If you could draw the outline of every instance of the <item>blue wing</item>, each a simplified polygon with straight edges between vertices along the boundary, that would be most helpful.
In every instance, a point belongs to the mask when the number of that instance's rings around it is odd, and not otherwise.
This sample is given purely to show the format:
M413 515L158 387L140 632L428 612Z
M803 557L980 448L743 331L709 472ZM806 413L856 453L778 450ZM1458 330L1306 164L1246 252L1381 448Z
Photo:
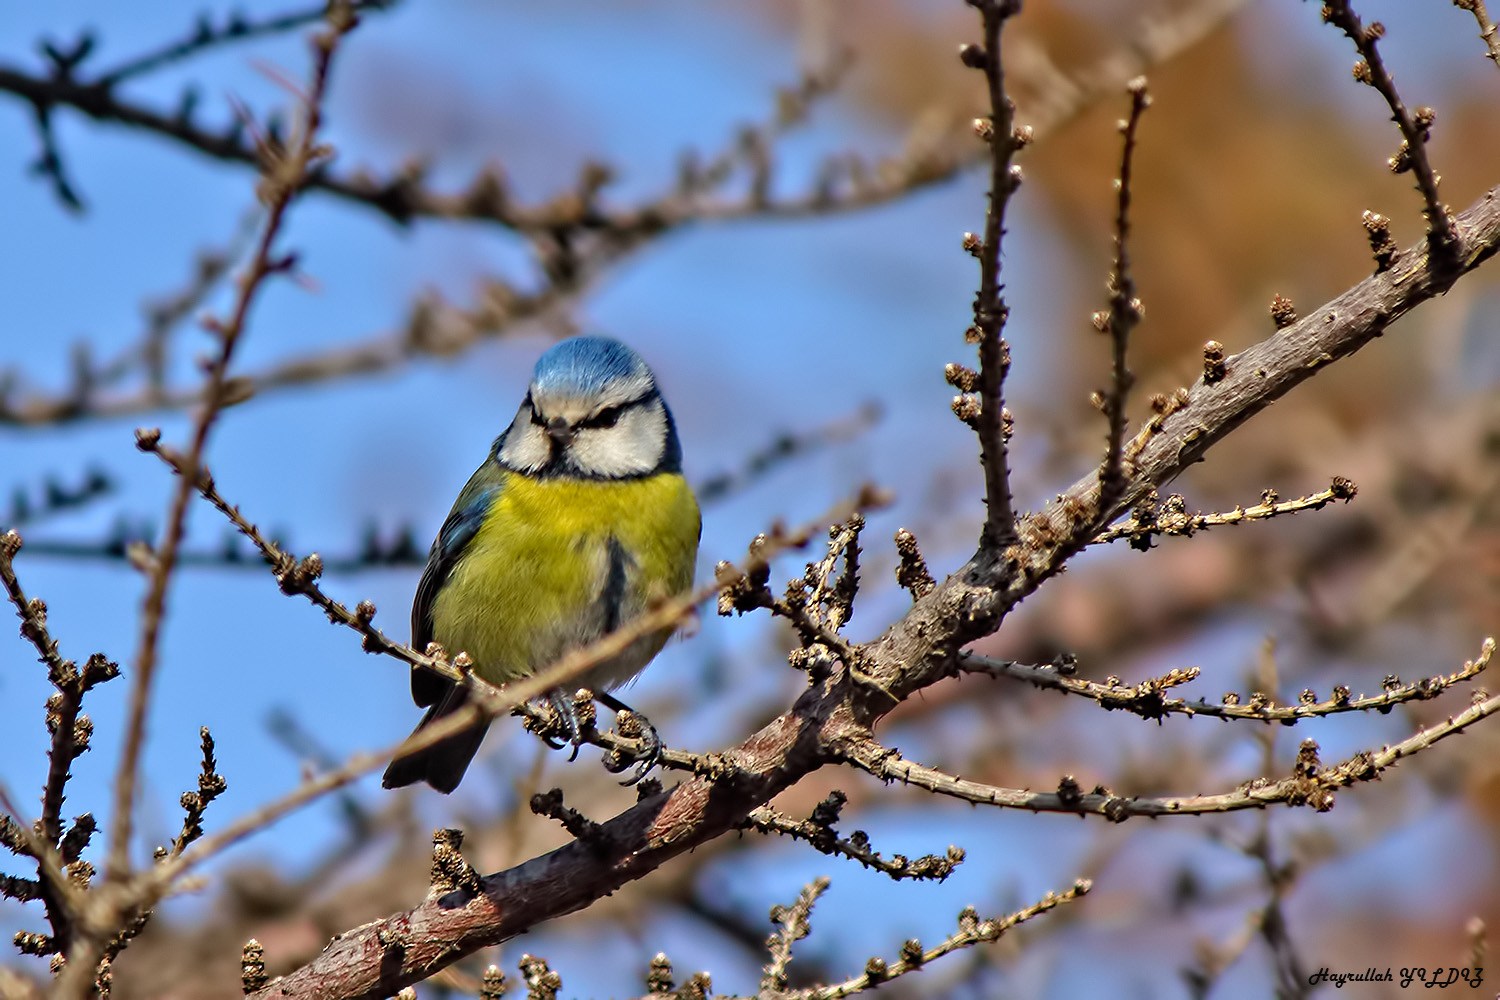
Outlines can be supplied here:
M436 597L469 544L477 533L494 499L502 489L505 471L490 458L474 474L461 492L432 545L426 566L417 588L412 609L412 647L423 653L433 638L433 605ZM425 707L440 701L453 685L451 681L429 671L414 669L412 675L412 694L416 705Z

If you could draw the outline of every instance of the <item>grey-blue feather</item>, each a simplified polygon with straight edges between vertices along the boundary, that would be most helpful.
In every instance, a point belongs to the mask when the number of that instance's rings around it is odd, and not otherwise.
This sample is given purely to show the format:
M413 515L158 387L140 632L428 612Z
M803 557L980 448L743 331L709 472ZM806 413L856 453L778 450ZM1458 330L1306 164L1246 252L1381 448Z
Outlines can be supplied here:
M412 647L422 653L433 638L432 607L438 593L467 547L477 533L491 505L503 487L504 470L491 457L475 472L461 492L434 541L414 598L412 612ZM422 708L435 703L451 689L452 683L441 676L426 670L414 670L411 679L412 693L415 703Z

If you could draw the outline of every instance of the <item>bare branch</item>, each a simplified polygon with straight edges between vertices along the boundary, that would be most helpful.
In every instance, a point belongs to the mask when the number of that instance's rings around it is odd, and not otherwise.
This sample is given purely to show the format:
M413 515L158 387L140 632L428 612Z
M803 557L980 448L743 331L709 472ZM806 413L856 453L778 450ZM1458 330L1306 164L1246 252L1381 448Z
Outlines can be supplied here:
M924 951L914 938L905 943L897 960L888 962L878 957L871 958L866 964L864 973L841 983L783 994L784 1000L838 1000L864 991L919 969L931 962L950 954L979 944L996 940L1015 927L1085 895L1093 887L1089 880L1080 880L1061 894L1049 892L1038 902L1004 917L981 920L973 907L966 908L959 914L959 930L935 947Z
M810 930L809 917L816 900L826 891L830 883L828 878L820 877L805 886L792 906L774 905L770 911L771 922L780 926L767 940L770 959L763 971L760 987L762 994L785 992L788 982L787 969L792 959L792 949L796 942L806 937Z
M268 988L281 996L307 995L337 975L341 993L353 997L385 997L479 947L504 940L550 915L570 911L725 831L800 777L829 762L872 751L872 768L890 760L869 738L868 726L913 692L951 674L958 647L994 630L1011 608L1092 537L1080 528L1096 521L1088 506L1097 502L1098 476L1092 472L1040 515L1056 524L1051 542L1033 517L1021 542L1002 555L983 548L968 564L936 586L882 636L856 649L858 668L850 672L830 663L827 677L805 692L793 709L720 757L731 782L701 774L603 824L600 843L566 845L550 855L487 879L483 896L442 909L425 904L347 936L312 963ZM1171 412L1161 412L1132 442L1135 476L1122 505L1177 475L1238 424L1334 359L1346 356L1383 331L1392 320L1443 289L1418 254L1406 264L1372 276L1331 303L1227 362L1224 380L1182 392ZM971 785L982 801L1012 795L1016 807L1097 812L1137 809L1156 814L1258 807L1273 801L1328 800L1334 788L1371 777L1401 757L1500 709L1500 699L1491 699L1401 744L1332 768L1209 798L1134 800L1105 795L1044 796ZM1466 268L1487 260L1500 238L1500 203L1493 192L1463 217L1471 251ZM385 963L357 958L385 953L378 936L398 927L409 946ZM765 577L743 576L748 587L764 587ZM892 778L919 774L908 765Z
M1265 490L1261 503L1248 508L1238 507L1229 512L1186 514L1186 501L1181 495L1173 494L1155 511L1149 505L1151 498L1136 507L1128 521L1102 530L1094 537L1093 544L1105 544L1126 538L1133 549L1149 550L1153 536L1190 536L1200 530L1220 526L1230 526L1308 510L1318 510L1337 499L1348 503L1357 493L1359 488L1351 481L1341 476L1334 478L1329 489L1288 501L1279 501L1275 490Z
M981 12L983 43L964 46L959 53L965 64L985 73L990 116L975 122L976 133L989 147L988 205L982 237L967 233L963 244L979 260L980 278L968 340L978 345L979 367L976 396L965 393L955 399L955 412L973 426L979 439L981 465L984 471L987 512L983 536L985 543L1002 549L1017 536L1009 483L1007 444L1009 432L1004 403L1004 382L1009 366L1009 349L1003 335L1008 313L1000 280L1002 246L1008 202L1021 183L1021 170L1011 164L1014 154L1033 138L1031 133L1014 125L1014 105L1006 92L1001 36L1006 21L1020 11L1020 4L1014 0L981 0L974 4Z
M996 807L1102 816L1116 823L1138 816L1191 815L1257 809L1270 805L1311 806L1319 812L1331 809L1335 790L1378 778L1382 771L1481 720L1500 711L1500 696L1478 697L1468 709L1422 730L1398 744L1361 752L1332 767L1324 769L1317 761L1316 744L1306 739L1293 775L1280 779L1257 778L1227 793L1191 796L1123 797L1101 788L1085 793L1070 775L1062 779L1057 793L1038 793L1027 790L1002 788L964 779L902 759L900 753L869 740L849 744L844 751L847 761L885 781L900 781L934 793Z
M752 453L737 471L710 476L693 487L701 507L711 505L750 487L780 466L819 448L849 440L873 424L880 414L879 404L869 403L856 412L805 431L776 434L768 444ZM362 545L353 554L320 556L324 574L364 572L371 569L421 567L427 562L427 549L418 545L411 525L401 524L385 539L373 523L366 528ZM91 541L48 539L27 541L27 553L32 557L141 564L150 560L136 543L150 544L149 525L136 526L122 519L102 539ZM17 524L87 503L114 487L102 472L92 471L78 488L65 487L50 479L46 481L44 498L35 504L18 491L12 505L12 523ZM177 566L260 570L262 564L236 544L240 529L229 533L218 549L178 549ZM276 557L266 556L274 566Z
M148 74L170 65L189 59L206 51L263 37L285 34L319 22L327 16L327 3L258 20L248 19L239 12L230 13L222 26L216 28L207 14L199 16L191 33L184 38L133 58L93 78L91 85L108 91L128 79ZM400 0L351 0L350 7L358 14L383 11L395 5Z
M553 232L564 231L592 239L587 251L571 250L572 262L530 292L492 278L474 305L464 309L433 298L416 302L403 329L288 358L233 379L235 403L275 389L386 372L425 356L450 356L547 314L587 287L602 268L661 235L694 223L759 218L799 219L867 209L948 181L987 158L988 148L971 156L949 154L927 142L866 168L847 157L831 160L809 192L788 196L711 198L705 184L716 177L728 182L747 153L738 139L701 166L694 164L671 190L632 208L605 209L597 204L598 169L584 171L578 191L561 193L538 207L516 206L496 169L485 170L462 191L444 194L426 188L420 173L403 172L383 182L358 172L343 177L320 163L306 185L404 221L421 217L486 221L554 243ZM1020 50L1029 75L1046 78L1027 108L1036 136L1052 133L1142 72L1193 45L1234 13L1245 0L1204 0L1168 18L1150 17L1095 66L1070 76ZM222 135L197 128L181 111L169 117L80 83L36 77L0 65L0 90L32 103L74 108L89 116L155 134L223 160L254 165L257 154L238 124ZM39 394L13 402L0 390L0 424L30 426L188 407L202 400L201 386L168 387L153 383L133 393L101 397L96 390L114 378L97 378L84 406L76 388L56 398ZM811 74L783 92L773 121L748 130L759 148L801 116L784 114L821 95L838 75L832 70ZM841 170L849 175L842 188L834 184Z
M1352 697L1348 688L1338 684L1329 699L1319 702L1311 689L1303 691L1297 705L1277 705L1269 694L1255 691L1247 700L1235 693L1226 694L1221 704L1164 697L1164 692L1198 678L1199 668L1177 669L1131 686L1112 678L1103 683L1068 676L1075 667L1069 662L1043 666L1019 664L965 653L958 667L963 672L1023 680L1038 687L1087 697L1107 710L1122 710L1156 721L1170 714L1290 724L1306 719L1351 712L1388 712L1396 705L1414 701L1431 700L1456 685L1471 680L1487 668L1495 651L1495 642L1487 638L1477 659L1466 662L1460 671L1403 684L1395 677L1387 678L1384 694Z
M1427 157L1425 146L1435 114L1431 108L1421 106L1414 115L1407 110L1375 44L1385 33L1384 25L1377 21L1365 26L1352 8L1350 0L1327 0L1323 7L1325 19L1339 28L1353 41L1361 57L1354 69L1355 79L1376 89L1385 100L1403 137L1402 146L1389 162L1392 172L1412 171L1424 202L1424 213L1428 221L1428 248L1437 274L1451 279L1461 272L1465 252L1462 237L1438 191L1438 178Z
M202 410L195 421L186 461L194 469L202 462L209 435L219 411L228 401L229 365L259 291L269 276L289 270L296 264L292 257L273 257L273 249L288 208L302 188L311 167L331 153L317 139L330 64L339 38L357 23L352 7L347 3L328 7L329 29L318 35L313 47L315 59L303 112L305 118L292 142L284 149L264 152L264 173L258 191L267 208L267 217L254 254L241 279L238 297L227 320L215 326L221 346L209 369ZM145 719L157 658L157 645L166 605L166 593L184 530L186 510L195 488L191 480L184 476L174 493L166 519L165 539L154 555L149 574L148 592L143 605L141 635L136 656L127 730L115 784L107 878L115 883L126 878L138 763L145 735Z
M1134 378L1126 365L1130 333L1141 319L1142 309L1131 273L1128 248L1130 220L1132 170L1139 123L1150 103L1145 77L1138 77L1128 84L1131 101L1129 116L1119 124L1123 137L1121 159L1116 181L1117 204L1114 225L1114 259L1108 283L1109 297L1107 310L1094 314L1095 327L1111 338L1111 382L1109 390L1098 395L1097 401L1106 416L1108 427L1106 453L1099 469L1101 509L1109 509L1124 491L1127 481L1123 448L1127 428L1126 403Z
M1130 441L1125 452L1132 461L1133 479L1117 507L1133 505L1204 457L1210 448L1235 428L1329 364L1350 355L1386 331L1397 318L1451 286L1451 279L1437 276L1422 253L1410 253L1390 269L1371 276L1283 330L1227 360L1225 377L1211 385L1201 381L1174 394ZM983 546L968 562L915 604L911 612L861 650L875 682L897 701L951 673L958 648L996 630L1009 612L1094 538L1092 526L1112 512L1100 512L1098 474L1090 472L1036 514L1021 521L1021 541L1000 553ZM1462 267L1472 269L1490 258L1500 244L1500 189L1493 189L1458 219L1469 254Z
M950 846L945 856L927 855L913 861L900 854L887 859L870 848L868 835L858 829L847 839L839 837L833 827L847 796L836 790L816 808L809 819L798 821L768 806L762 806L752 811L741 826L761 833L786 835L805 842L823 854L848 858L897 880L907 879L944 881L964 859L965 853L961 848Z
M1453 0L1455 6L1470 12L1474 18L1480 30L1480 36L1486 45L1488 58L1500 68L1500 35L1495 24L1489 17L1483 0Z

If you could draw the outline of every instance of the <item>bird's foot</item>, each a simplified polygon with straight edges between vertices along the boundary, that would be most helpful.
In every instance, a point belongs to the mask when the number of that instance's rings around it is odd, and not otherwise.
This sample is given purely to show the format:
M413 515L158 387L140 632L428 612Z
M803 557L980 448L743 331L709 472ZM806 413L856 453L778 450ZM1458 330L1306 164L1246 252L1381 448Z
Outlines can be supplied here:
M649 774L660 762L664 745L655 728L645 716L606 693L596 695L597 700L616 712L616 730L622 736L641 741L641 749L632 757L622 755L617 752L606 756L605 767L613 773L618 773L634 763L637 769L633 776L620 783L626 786L634 785Z
M586 742L586 733L594 726L593 693L585 689L581 689L571 696L560 690L551 691L547 697L548 705L555 714L553 724L546 730L538 731L544 742L553 750L571 746L570 762L576 759L582 745ZM555 734L560 729L565 738L560 739Z

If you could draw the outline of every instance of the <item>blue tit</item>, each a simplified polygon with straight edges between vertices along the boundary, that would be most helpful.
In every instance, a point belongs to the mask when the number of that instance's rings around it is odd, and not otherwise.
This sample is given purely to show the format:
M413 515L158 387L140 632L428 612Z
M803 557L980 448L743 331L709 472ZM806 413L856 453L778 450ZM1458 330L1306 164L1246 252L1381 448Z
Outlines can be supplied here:
M579 336L558 343L541 356L516 416L459 495L430 550L412 609L413 647L420 651L436 640L449 656L466 651L478 676L498 686L539 672L571 650L595 641L663 600L691 588L702 522L695 497L681 473L681 449L673 419L644 360L626 345L603 337ZM383 785L389 789L423 781L444 794L457 787L484 736L488 722L473 726L427 748L395 759L384 773ZM672 628L639 637L623 652L567 683L596 690L602 702L617 710L625 706L603 693L635 677L665 644ZM427 708L418 730L465 704L465 689L438 674L414 669L410 682L416 705ZM576 747L579 735L571 701L555 690L552 701L564 709Z

